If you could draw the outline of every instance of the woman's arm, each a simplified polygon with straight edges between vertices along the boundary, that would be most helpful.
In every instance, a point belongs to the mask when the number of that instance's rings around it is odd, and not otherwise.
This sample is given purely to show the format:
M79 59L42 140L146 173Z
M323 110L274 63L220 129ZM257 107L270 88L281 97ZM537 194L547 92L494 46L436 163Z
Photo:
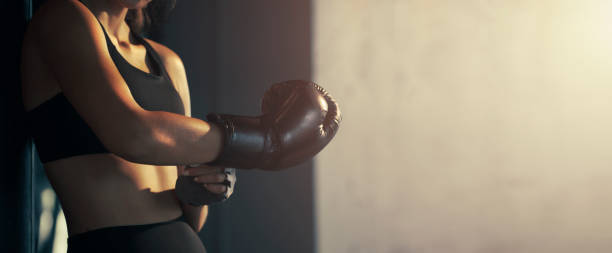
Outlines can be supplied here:
M108 150L132 162L159 165L196 164L212 161L218 154L222 144L221 130L215 126L204 121L168 112L143 110L134 100L128 87L109 55L104 35L97 20L87 8L76 0L52 1L39 11L32 21L26 35L35 40L41 50L43 59L51 70L60 85L61 90L79 114L91 128Z

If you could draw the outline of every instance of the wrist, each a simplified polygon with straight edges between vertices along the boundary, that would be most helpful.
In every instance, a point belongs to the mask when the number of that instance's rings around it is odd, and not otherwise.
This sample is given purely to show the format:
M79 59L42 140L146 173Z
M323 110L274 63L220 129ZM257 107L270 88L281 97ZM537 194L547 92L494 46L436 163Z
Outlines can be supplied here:
M266 127L262 125L259 117L238 116L232 115L209 114L207 118L210 124L216 126L221 130L222 142L220 150L215 160L211 161L207 165L219 167L229 167L245 169L268 167L270 154L265 150L273 150L270 135L267 134Z

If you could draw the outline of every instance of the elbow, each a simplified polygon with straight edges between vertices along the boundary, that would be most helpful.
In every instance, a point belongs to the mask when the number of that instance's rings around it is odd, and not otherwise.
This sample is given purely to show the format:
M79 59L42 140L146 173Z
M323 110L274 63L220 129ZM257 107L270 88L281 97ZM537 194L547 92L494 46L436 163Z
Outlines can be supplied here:
M192 225L194 229L194 231L199 232L202 230L205 224L207 216L207 213L205 213L196 223ZM207 207L206 208L207 210Z
M204 222L202 222L198 224L189 224L196 233L202 232L201 231L203 228Z
M207 218L208 210L208 206L205 205L198 211L190 215L192 217L188 217L187 222L188 220L188 223L195 232L200 232L203 228L205 224Z
M209 206L205 205L201 207L196 207L188 205L183 203L181 206L183 210L184 216L187 223L195 232L199 232L202 230L207 218L208 212L208 207Z

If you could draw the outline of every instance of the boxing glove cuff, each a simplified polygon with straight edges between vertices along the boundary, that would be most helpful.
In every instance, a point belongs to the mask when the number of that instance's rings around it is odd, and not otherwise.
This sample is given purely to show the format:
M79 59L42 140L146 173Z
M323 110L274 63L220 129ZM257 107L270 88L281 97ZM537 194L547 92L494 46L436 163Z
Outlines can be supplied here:
M273 141L268 132L265 125L263 125L259 117L239 116L213 113L207 116L208 122L216 125L222 129L223 133L223 146L218 156L214 161L207 163L208 165L218 167L230 167L244 169L261 168L265 168L273 161L274 154L266 154L266 150L273 151Z

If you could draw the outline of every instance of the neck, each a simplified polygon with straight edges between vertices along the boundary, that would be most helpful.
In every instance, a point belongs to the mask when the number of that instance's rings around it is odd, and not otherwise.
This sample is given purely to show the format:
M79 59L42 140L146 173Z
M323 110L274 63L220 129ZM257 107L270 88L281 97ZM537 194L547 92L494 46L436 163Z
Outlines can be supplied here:
M88 8L96 17L105 28L108 34L115 37L119 41L129 41L130 27L125 23L125 18L129 9L119 4L118 1L110 0L81 0L82 3L88 7Z

